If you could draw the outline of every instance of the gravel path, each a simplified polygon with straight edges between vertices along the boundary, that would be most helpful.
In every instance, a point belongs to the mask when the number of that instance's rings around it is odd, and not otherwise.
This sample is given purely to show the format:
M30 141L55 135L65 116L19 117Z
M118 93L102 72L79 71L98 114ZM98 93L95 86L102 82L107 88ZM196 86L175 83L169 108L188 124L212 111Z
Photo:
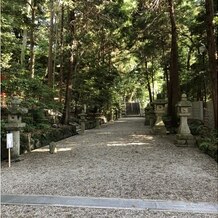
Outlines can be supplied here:
M176 200L196 202L208 202L213 203L217 202L218 192L218 185L217 163L211 158L196 148L186 148L176 147L172 142L168 136L151 136L149 133L149 128L143 125L144 118L130 117L132 118L123 118L111 124L111 123L99 129L94 129L86 131L84 135L77 135L58 142L58 150L57 154L49 154L48 146L20 156L23 160L19 162L13 163L11 168L8 168L6 162L2 162L1 177L1 194L47 195L76 196L105 197L140 199ZM26 206L10 206L2 205L2 217L16 217L20 213L20 217L206 217L201 215L179 214L159 212L158 216L153 214L157 212L93 209L44 207ZM28 210L32 216L22 216L22 214L28 214ZM46 214L46 216L40 215L36 213ZM207 217L213 217L212 214ZM7 209L11 208L11 212Z

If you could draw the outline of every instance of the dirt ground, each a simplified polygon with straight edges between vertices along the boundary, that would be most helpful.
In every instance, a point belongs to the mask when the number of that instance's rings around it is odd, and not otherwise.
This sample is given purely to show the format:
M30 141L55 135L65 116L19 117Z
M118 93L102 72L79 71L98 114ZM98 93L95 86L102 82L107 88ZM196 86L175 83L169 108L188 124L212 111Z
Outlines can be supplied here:
M173 200L196 202L203 202L216 203L218 198L218 178L217 163L212 158L198 150L196 147L177 147L173 144L172 136L155 136L150 134L149 127L144 126L144 119L140 117L129 117L104 125L99 129L87 130L84 135L77 135L57 142L58 153L54 154L49 154L47 146L22 155L20 162L12 163L12 167L8 169L7 162L2 162L1 167L1 194L45 195L74 196L107 197L116 198L144 199ZM135 217L217 217L216 215L163 212L128 210L98 209L82 208L73 208L38 206L12 205L1 205L2 217Z

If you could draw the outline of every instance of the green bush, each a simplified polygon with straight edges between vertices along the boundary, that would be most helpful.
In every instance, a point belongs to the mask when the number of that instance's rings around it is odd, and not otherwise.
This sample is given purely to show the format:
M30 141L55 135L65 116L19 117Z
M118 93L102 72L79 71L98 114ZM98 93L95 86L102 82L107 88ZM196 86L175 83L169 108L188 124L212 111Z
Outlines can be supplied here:
M202 121L197 119L188 119L188 124L192 135L199 135L201 131L204 127L204 125Z
M200 136L198 140L198 145L201 150L208 154L212 157L215 158L216 161L218 161L218 133L216 129L211 130L205 127L201 127L199 131L199 134Z

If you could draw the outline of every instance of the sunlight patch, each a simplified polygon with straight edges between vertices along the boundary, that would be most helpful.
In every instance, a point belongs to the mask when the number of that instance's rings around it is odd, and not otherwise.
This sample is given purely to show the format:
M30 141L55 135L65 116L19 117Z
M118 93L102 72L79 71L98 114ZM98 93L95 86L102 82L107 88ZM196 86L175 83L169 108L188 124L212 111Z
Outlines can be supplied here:
M100 132L96 134L100 135L107 135L112 133L110 132Z
M49 148L38 148L40 149L36 149L31 152L49 152ZM60 151L69 151L73 149L71 148L57 148L58 153Z
M139 145L148 145L149 143L134 142L130 143L110 143L106 145L110 147L117 146L124 146Z
M134 134L130 136L132 136L138 138L140 137L145 138L149 140L152 140L153 138L153 136L143 135L138 135Z

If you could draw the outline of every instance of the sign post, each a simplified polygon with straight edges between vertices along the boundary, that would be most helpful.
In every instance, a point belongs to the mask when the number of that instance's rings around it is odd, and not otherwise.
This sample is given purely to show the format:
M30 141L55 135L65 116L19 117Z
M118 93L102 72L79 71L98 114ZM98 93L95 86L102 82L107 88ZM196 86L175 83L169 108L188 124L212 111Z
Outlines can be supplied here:
M7 144L8 154L8 158L9 168L11 165L11 148L13 148L13 133L7 133Z

